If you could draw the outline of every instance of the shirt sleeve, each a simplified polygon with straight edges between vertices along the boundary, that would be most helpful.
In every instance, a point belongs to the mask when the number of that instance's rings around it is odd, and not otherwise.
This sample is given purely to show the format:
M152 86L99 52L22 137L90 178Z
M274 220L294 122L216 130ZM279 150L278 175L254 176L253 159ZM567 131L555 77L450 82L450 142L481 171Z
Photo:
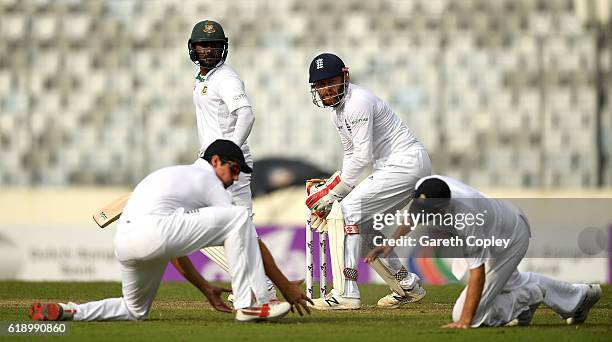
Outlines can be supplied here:
M486 258L467 258L466 260L468 264L469 270L477 268L484 264L487 260Z
M344 122L352 137L352 152L349 158L345 158L343 162L342 175L342 180L352 186L356 185L358 178L372 160L372 146L373 116L373 107L367 103L363 103L347 109L347 114Z
M489 258L489 254L485 248L479 247L468 247L467 249L468 251L465 259L468 265L469 269L474 269L480 266L486 262Z
M244 84L239 78L235 77L226 77L221 83L219 95L228 107L228 111L231 113L240 108L244 107L251 106L245 91Z
M245 107L238 108L235 112L235 115L237 115L237 120L235 126L233 135L231 139L237 146L242 146L245 142L250 133L255 120L254 115L250 107L245 106Z

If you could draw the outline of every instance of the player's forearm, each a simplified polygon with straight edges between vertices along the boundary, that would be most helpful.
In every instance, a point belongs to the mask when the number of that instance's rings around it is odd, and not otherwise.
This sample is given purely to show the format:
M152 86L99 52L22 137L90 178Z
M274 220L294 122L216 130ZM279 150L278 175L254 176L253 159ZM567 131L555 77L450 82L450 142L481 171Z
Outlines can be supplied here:
M237 115L237 119L233 135L231 139L236 145L241 146L243 145L250 133L254 123L255 119L254 115L251 108L247 106L248 107L244 107L236 109L234 113Z
M350 161L352 157L352 151L349 153L348 154L345 150L342 162L342 167L341 171L343 171L345 170L345 166L350 164Z
M289 281L277 266L270 252L265 244L259 239L259 244L265 272L268 277L279 289L281 293L285 294L286 290L291 284Z
M180 257L171 259L171 262L173 265L185 279L186 279L194 286L204 294L209 284L195 268L192 263L188 257L184 256L185 257Z
M410 225L402 225L398 227L397 228L393 233L393 240L396 240L405 235L409 233L410 233L410 227L412 226L412 222L411 221Z
M460 322L466 323L470 326L474 317L481 299L482 293L484 287L485 279L485 270L484 264L470 271L466 298L460 318Z

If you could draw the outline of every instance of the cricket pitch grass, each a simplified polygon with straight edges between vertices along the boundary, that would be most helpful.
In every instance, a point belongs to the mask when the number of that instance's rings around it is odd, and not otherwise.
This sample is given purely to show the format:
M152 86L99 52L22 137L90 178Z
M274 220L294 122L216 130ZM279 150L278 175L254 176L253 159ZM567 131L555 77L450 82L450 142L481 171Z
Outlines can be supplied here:
M428 294L420 303L410 304L398 309L384 310L375 308L376 301L388 292L388 288L382 285L361 285L363 310L340 312L323 312L315 311L309 316L302 317L291 313L280 322L272 323L242 324L234 322L234 315L214 311L198 291L186 283L163 283L155 300L148 320L139 322L70 322L68 335L54 338L64 340L92 341L99 340L109 341L118 340L145 341L161 340L166 341L225 341L230 340L253 341L270 341L274 340L295 341L436 341L440 340L457 341L522 341L533 340L582 342L587 341L612 341L612 285L603 285L603 297L592 310L586 323L579 326L568 326L549 309L541 305L529 327L483 328L467 330L442 330L440 326L449 322L454 301L462 289L462 285L426 286ZM121 293L120 284L99 282L91 283L24 282L4 281L0 283L0 322L28 322L27 310L32 301L73 301L79 303L111 297L118 297ZM0 340L49 338L32 336L17 338L0 333Z

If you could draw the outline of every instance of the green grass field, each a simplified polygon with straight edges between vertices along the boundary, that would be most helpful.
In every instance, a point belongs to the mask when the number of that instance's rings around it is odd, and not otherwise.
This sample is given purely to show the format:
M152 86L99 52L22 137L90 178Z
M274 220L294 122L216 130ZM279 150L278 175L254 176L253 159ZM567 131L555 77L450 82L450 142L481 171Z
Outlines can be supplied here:
M440 329L441 325L449 322L452 305L461 290L461 286L427 286L428 295L422 302L393 310L382 310L374 307L378 298L386 294L387 288L381 285L361 286L363 309L349 312L315 313L303 318L294 313L277 323L243 324L235 323L233 314L225 314L213 311L200 294L187 283L169 283L162 284L148 320L140 322L69 322L69 336L58 337L64 340L150 340L183 341L190 340L213 341L238 340L247 341L292 340L378 341L395 340L409 341L420 340L508 340L601 341L612 341L612 285L603 287L604 296L591 312L586 324L579 326L567 326L549 308L540 308L530 327L472 329L464 331ZM121 292L120 283L52 283L0 282L0 321L28 321L27 310L30 303L36 300L64 301L69 300L81 302L119 296Z

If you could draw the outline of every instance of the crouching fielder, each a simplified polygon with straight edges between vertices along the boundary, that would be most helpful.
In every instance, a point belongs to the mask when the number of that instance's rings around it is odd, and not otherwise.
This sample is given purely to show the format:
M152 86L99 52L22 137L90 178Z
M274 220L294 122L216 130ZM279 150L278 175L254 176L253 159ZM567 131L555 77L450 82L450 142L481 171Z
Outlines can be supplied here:
M207 297L213 307L219 311L232 312L219 297L225 290L208 284L195 269L186 255L204 247L213 246L224 246L231 278L232 290L235 296L236 321L270 320L284 316L293 306L288 303L270 302L264 272L270 270L270 276L290 303L306 308L305 297L297 287L289 282L278 272L268 251L258 239L246 208L231 205L230 196L225 189L236 181L241 170L247 173L251 172L239 147L229 140L217 140L208 147L202 159L198 159L194 164L168 167L156 171L145 178L136 186L120 219L114 241L115 254L120 264L123 296L83 304L35 303L30 307L29 315L32 320L70 320L86 321L109 320L142 320L147 317L168 261L172 262L183 275Z
M331 121L338 131L344 150L342 172L337 172L324 184L311 188L306 204L313 214L310 227L328 231L333 279L333 290L324 298L314 299L316 309L329 310L356 309L360 307L360 294L357 284L357 268L363 238L371 233L371 220L376 213L395 212L411 200L415 182L420 178L431 174L430 160L425 148L399 117L382 100L366 89L349 82L349 73L343 62L338 56L324 52L313 59L309 69L309 79L314 104L320 107L329 107ZM419 300L425 295L425 290L421 288L418 276L407 271L396 256L391 255L381 260L377 259L369 264L389 285L394 292L378 301L378 306L391 308ZM357 185L359 177L369 164L373 162L373 173Z
M444 230L463 239L468 236L505 238L510 240L508 247L474 249L468 254L466 259L455 259L454 273L458 273L458 261L465 261L464 271L469 267L469 277L468 284L455 303L452 314L453 323L445 325L446 328L464 328L484 326L499 326L528 325L532 319L535 311L540 303L544 303L570 324L579 324L585 321L591 308L601 298L601 287L597 284L573 284L552 279L536 273L518 271L517 266L525 255L528 248L530 236L530 225L522 210L510 202L488 198L476 190L452 178L441 176L431 176L420 180L417 184L415 198L416 211L434 211L454 214L461 213L486 213L484 224L480 227L467 227L460 229L453 227Z

